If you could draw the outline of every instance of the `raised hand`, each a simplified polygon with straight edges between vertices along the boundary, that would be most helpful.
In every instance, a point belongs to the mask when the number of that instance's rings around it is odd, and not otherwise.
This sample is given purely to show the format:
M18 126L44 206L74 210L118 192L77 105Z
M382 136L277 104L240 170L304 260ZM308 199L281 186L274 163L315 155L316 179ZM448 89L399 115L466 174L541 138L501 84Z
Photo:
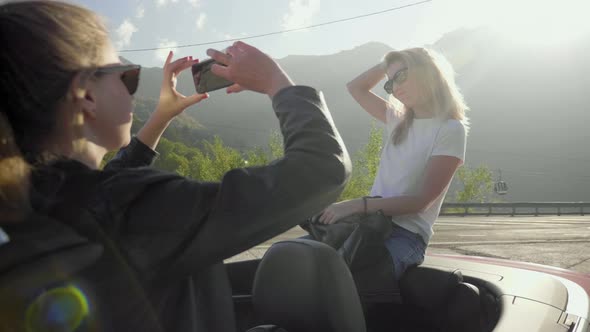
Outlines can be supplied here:
M228 47L225 53L212 49L207 50L207 54L215 60L225 66L217 65L213 65L211 70L216 75L236 83L226 89L227 93L233 93L245 90L250 90L266 94L271 98L280 90L286 87L294 85L288 76L272 58L251 45L239 41Z
M160 96L158 104L154 112L138 132L137 137L142 143L153 149L155 149L162 135L174 117L182 113L186 108L199 102L204 99L208 98L208 94L194 94L188 97L183 95L176 90L177 76L184 70L190 67L199 61L188 57L181 58L171 62L174 52L170 52L166 60L163 71L163 79L160 92Z
M163 79L161 87L159 102L156 111L160 116L171 121L176 116L183 112L186 108L199 102L204 99L208 98L208 94L194 94L187 97L180 93L176 90L177 76L184 70L191 67L194 64L198 62L198 60L193 60L192 57L184 57L171 62L174 52L170 51L165 63L163 70Z

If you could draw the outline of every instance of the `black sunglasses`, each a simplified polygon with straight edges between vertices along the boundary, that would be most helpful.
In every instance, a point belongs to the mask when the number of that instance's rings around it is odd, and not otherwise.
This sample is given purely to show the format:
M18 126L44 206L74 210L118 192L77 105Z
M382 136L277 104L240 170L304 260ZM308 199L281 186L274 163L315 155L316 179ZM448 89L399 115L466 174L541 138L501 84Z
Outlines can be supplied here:
M137 90L138 86L141 67L140 65L131 64L127 65L115 65L100 67L95 70L95 74L106 74L113 73L122 72L120 78L126 87L130 95L133 95Z
M396 72L391 79L390 79L386 82L384 86L384 90L389 94L392 94L393 90L393 85L394 83L399 85L403 83L407 79L408 75L408 69L409 68L405 67Z

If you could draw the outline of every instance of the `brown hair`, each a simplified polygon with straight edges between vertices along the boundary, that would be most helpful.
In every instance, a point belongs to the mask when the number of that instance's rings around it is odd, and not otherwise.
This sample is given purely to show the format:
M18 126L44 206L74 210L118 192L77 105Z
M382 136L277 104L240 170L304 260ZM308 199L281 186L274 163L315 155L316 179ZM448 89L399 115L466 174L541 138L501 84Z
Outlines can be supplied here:
M421 48L413 48L400 51L393 51L386 54L383 60L387 67L395 62L401 62L408 67L408 71L410 75L416 75L417 80L420 87L429 98L430 107L434 110L435 116L444 119L453 119L460 120L464 125L467 131L469 126L468 119L465 114L468 108L455 82L454 72L451 66L443 56L432 50ZM393 134L393 139L394 145L400 144L404 141L413 122L415 114L413 110L403 107L399 107L395 110L403 114L403 119L396 127ZM389 100L393 104L402 105L393 97Z
M0 93L1 100L0 109L0 215L11 220L22 218L30 208L28 194L29 190L30 162L37 160L43 153L43 143L53 135L57 114L58 105L65 99L73 79L79 71L99 64L105 47L109 42L107 30L101 19L91 11L75 5L54 1L26 1L6 3L0 6Z

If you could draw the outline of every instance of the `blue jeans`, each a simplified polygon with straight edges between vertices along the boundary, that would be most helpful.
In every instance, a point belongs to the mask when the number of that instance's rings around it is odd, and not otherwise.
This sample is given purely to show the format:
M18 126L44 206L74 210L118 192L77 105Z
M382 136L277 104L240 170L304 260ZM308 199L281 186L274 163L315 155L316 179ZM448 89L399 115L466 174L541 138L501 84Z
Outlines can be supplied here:
M391 236L385 241L385 245L391 255L394 267L394 275L396 280L399 280L408 267L420 264L424 261L425 250L427 246L421 236L394 224L393 230Z
M404 228L394 224L392 233L389 238L385 241L384 245L388 250L392 259L394 268L394 277L398 282L399 280L408 267L421 264L424 260L425 251L427 246L421 236ZM299 238L313 240L312 235L306 235Z

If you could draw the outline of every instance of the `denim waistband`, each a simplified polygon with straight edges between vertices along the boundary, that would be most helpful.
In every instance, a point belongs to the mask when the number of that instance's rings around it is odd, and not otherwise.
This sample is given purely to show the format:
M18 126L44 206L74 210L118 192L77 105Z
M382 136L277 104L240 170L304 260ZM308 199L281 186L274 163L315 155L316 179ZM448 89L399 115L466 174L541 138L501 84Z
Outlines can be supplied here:
M409 237L413 237L420 241L420 242L425 248L427 245L425 241L421 235L417 233L415 233L399 225L394 222L392 222L393 224L393 231L396 232L400 232L404 234Z

